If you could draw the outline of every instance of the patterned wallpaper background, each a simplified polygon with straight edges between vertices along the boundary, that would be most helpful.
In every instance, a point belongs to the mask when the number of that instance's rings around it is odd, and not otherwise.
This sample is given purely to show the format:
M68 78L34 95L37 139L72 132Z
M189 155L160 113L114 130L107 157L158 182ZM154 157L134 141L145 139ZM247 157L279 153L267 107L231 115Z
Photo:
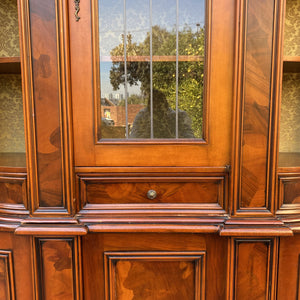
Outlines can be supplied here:
M300 0L286 0L286 14L285 18L284 39L284 55L287 56L300 56Z
M0 57L13 57L20 56L19 43L19 36L18 17L18 13L17 0L0 0Z
M300 73L286 73L283 75L282 92L281 109L280 132L280 143L279 152L300 152Z
M21 76L13 74L0 74L0 152L25 152L24 122L23 112L22 95Z

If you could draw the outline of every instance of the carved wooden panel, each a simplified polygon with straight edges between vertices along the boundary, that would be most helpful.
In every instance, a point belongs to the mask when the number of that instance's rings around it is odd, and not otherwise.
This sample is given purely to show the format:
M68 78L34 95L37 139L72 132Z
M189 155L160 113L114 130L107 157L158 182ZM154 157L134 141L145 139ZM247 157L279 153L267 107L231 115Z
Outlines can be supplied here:
M233 294L235 299L271 299L272 272L273 260L273 241L269 239L263 240L258 239L250 240L235 239L234 242L234 288Z
M239 1L240 7L240 15L239 42L240 51L238 59L238 75L239 79L236 84L237 89L238 101L243 100L237 104L237 121L236 144L237 150L235 156L237 162L234 176L239 179L235 182L235 193L236 201L234 211L249 213L249 209L267 213L271 206L269 202L269 195L268 178L270 174L270 169L271 157L268 149L271 136L270 134L272 106L272 95L271 90L272 80L273 60L274 56L273 52L276 12L277 0L269 0L265 1L253 0Z
M15 300L14 273L12 261L12 251L0 250L0 299L3 300Z
M7 213L11 212L14 213L27 213L27 178L26 174L0 173L0 211Z
M105 259L106 289L106 300L113 300L138 299L160 299L165 300L178 299L193 300L204 299L205 257L205 252L131 252L104 252Z
M70 182L69 177L71 173L69 166L70 158L67 154L69 142L67 108L69 104L68 83L67 75L69 71L68 66L67 36L65 2L61 0L57 1L48 1L44 3L38 0L31 0L29 5L31 44L32 67L33 83L33 102L30 103L32 112L34 116L31 126L35 136L31 136L32 147L30 153L32 164L31 176L34 181L32 206L34 211L43 213L43 211L64 214L70 212Z
M78 266L76 262L77 260L77 243L73 238L59 239L48 239L38 238L36 241L36 254L38 281L38 289L36 292L38 299L48 300L57 299L57 300L61 299L65 300L70 299L78 299L78 288L79 288L77 280L78 276L77 270Z

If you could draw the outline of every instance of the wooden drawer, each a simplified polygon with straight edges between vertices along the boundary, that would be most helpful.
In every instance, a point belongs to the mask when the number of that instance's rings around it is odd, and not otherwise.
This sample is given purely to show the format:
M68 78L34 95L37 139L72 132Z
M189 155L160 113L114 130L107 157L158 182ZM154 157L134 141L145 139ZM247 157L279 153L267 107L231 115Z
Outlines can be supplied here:
M80 201L80 210L86 206L113 205L137 205L141 204L150 205L164 205L169 204L194 205L198 204L216 206L222 209L225 205L227 177L226 174L217 174L202 176L171 176L168 174L161 174L153 176L143 174L130 176L123 174L116 174L108 176L104 174L77 174L78 182L78 194ZM152 199L148 194L149 191L155 191L156 196Z

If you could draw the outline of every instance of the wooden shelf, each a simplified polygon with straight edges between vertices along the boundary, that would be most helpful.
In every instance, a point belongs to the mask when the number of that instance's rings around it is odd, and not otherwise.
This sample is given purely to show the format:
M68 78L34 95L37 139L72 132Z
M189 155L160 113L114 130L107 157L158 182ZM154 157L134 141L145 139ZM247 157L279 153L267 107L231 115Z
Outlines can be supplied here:
M178 57L178 61L183 62L201 62L205 61L203 56L183 55L179 55ZM152 61L155 62L176 62L176 56L174 55L155 55L153 56L152 57ZM100 56L100 61L103 62L124 62L124 56ZM150 62L150 56L127 56L126 60L129 62Z
M283 59L283 71L289 73L293 73L300 72L300 56L284 56Z
M17 172L26 172L26 154L24 153L0 153L0 171L6 171L16 169Z
M21 72L21 70L20 57L0 57L0 74L20 74Z

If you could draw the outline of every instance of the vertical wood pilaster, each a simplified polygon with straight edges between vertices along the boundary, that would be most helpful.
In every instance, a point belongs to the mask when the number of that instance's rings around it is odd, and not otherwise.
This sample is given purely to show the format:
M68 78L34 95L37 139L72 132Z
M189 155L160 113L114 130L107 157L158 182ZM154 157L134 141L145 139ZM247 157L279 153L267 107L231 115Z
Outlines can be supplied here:
M27 32L29 37L28 42L28 54L30 58L27 68L27 87L30 91L27 106L27 115L29 131L28 138L29 145L28 150L29 172L31 180L31 208L33 215L69 215L72 211L73 185L72 166L72 156L70 100L70 79L68 21L67 1L59 0L44 1L34 0L27 0L28 12L28 23Z
M233 154L233 211L233 215L270 215L274 205L273 186L275 170L273 146L275 142L272 130L274 130L272 124L274 120L273 108L274 104L273 83L277 70L275 66L278 5L278 0L261 1L257 0L240 0L238 8L238 19L236 49L236 95L235 118L235 132Z

